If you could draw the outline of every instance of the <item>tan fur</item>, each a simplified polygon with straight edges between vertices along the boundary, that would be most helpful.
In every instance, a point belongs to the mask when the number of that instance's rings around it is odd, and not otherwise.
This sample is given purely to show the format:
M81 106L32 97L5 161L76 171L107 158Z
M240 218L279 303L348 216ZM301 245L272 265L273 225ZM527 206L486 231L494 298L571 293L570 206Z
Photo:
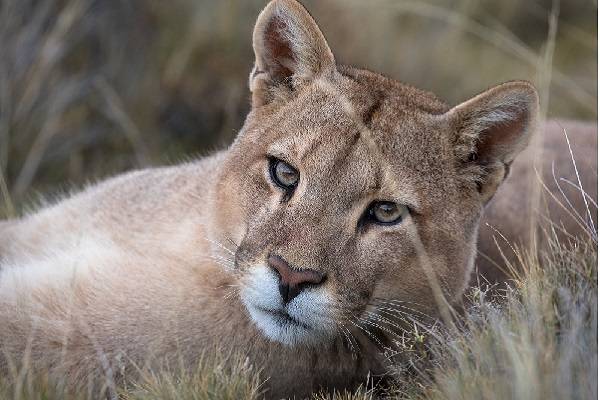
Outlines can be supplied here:
M594 204L597 200L597 148L597 124L565 120L550 120L543 124L539 132L538 146L529 146L515 161L508 177L485 210L480 229L477 265L484 281L494 282L504 279L509 269L506 262L519 271L520 261L513 249L518 247L531 253L535 242L543 253L547 239L555 235L562 240L568 240L578 236L588 236L591 231L589 220L593 221L593 227L597 228L597 208ZM475 282L478 278L475 273L472 278ZM539 199L535 196L539 186ZM537 240L533 242L533 233Z
M502 84L452 109L431 94L364 70L337 66L321 32L304 8L293 0L271 1L258 20L254 35L256 65L250 77L253 107L235 142L228 149L202 160L172 167L135 171L109 180L29 216L0 225L0 361L0 371L25 358L35 367L79 385L106 377L114 379L152 358L165 362L176 362L180 356L191 366L204 350L216 347L245 352L253 363L264 368L269 397L303 396L318 388L349 388L363 382L368 373L381 375L387 366L379 346L390 343L390 331L405 318L401 313L437 316L446 303L460 297L472 269L480 214L504 178L508 167L526 145L534 129L537 113L536 89L524 81ZM328 275L323 285L307 289L286 309L310 328L307 333L295 326L281 325L286 329L270 331L273 321L261 322L252 315L253 302L277 302L276 278L265 265L269 253L283 257L293 268L317 270ZM367 206L376 199L409 205L412 214L398 225L386 226L359 223ZM268 155L283 159L300 170L300 183L287 202L270 180Z

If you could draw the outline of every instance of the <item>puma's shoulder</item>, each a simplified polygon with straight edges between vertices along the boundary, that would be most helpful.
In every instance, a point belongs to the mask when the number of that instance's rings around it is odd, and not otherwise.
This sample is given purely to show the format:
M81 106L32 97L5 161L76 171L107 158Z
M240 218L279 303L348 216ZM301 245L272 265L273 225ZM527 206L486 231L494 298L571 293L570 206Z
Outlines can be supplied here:
M189 220L191 215L199 218L206 207L211 193L211 183L222 158L222 152L203 159L174 166L142 169L126 173L96 184L90 185L81 191L22 218L0 222L0 259L14 259L25 253L29 257L57 250L85 237L96 235L108 238L118 243L129 243L134 237L138 240L143 237L160 237L162 232L176 226L175 222Z

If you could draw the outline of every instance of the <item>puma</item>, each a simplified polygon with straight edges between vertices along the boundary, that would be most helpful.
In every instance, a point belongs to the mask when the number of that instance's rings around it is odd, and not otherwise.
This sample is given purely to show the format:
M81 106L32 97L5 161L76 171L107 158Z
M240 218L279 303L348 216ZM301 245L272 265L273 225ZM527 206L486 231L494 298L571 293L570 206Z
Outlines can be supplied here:
M536 131L539 99L533 85L520 80L498 85L452 108L434 95L365 70L338 65L321 31L301 4L293 0L274 0L260 14L253 34L255 65L249 79L253 107L232 146L207 158L175 166L134 171L91 186L77 194L21 218L0 222L0 372L5 373L23 362L77 388L128 377L149 360L193 366L206 349L218 348L243 352L253 364L264 369L266 397L305 396L314 391L353 388L371 376L385 373L388 362L381 349L393 340L394 329L408 318L436 317L461 297L473 270L480 221L486 203L499 208L485 214L500 221L513 194L504 192L505 200L496 202L494 195L509 173L510 167ZM520 218L522 208L510 209L510 221ZM521 192L511 205L525 201Z

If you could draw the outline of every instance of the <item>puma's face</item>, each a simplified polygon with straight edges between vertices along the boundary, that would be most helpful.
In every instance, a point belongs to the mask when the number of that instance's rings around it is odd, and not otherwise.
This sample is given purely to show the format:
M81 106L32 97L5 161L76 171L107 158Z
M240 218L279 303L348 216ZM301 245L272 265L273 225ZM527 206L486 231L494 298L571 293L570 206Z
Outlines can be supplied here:
M353 327L356 318L368 318L369 305L382 305L379 300L399 300L430 314L433 297L425 268L435 269L442 291L451 297L461 288L471 263L478 216L481 206L475 185L462 187L454 175L454 161L443 120L427 111L414 111L401 117L396 111L401 106L394 97L371 98L367 82L363 86L351 79L338 74L336 85L358 94L355 104L327 83L314 83L287 104L272 110L271 114L256 113L249 117L247 127L231 151L230 168L240 170L228 185L234 185L243 210L237 222L244 230L234 234L239 245L235 264L243 273L241 295L250 315L267 336L285 343L314 341L338 334L341 327ZM434 100L434 111L439 113L445 107ZM313 279L311 270L317 272L322 279Z
M253 108L220 173L215 221L217 240L229 238L236 242L235 266L239 276L240 296L252 320L267 337L288 345L320 343L364 325L380 329L385 313L391 326L412 312L435 314L440 306L461 293L472 266L480 211L504 178L512 159L524 146L536 113L536 91L527 83L519 82L501 85L451 109L431 95L369 72L337 67L320 31L305 10L293 0L272 1L259 18L253 39L257 62L252 74Z

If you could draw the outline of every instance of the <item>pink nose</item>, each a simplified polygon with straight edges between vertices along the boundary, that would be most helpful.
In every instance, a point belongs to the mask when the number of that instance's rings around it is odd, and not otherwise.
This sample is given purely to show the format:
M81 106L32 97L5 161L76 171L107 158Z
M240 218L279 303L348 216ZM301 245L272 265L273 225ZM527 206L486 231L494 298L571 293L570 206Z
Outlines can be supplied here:
M276 272L279 277L279 291L284 302L287 303L297 296L305 287L312 285L319 285L324 281L326 276L325 274L311 269L297 270L292 268L285 260L278 256L271 255L268 259L269 266Z

